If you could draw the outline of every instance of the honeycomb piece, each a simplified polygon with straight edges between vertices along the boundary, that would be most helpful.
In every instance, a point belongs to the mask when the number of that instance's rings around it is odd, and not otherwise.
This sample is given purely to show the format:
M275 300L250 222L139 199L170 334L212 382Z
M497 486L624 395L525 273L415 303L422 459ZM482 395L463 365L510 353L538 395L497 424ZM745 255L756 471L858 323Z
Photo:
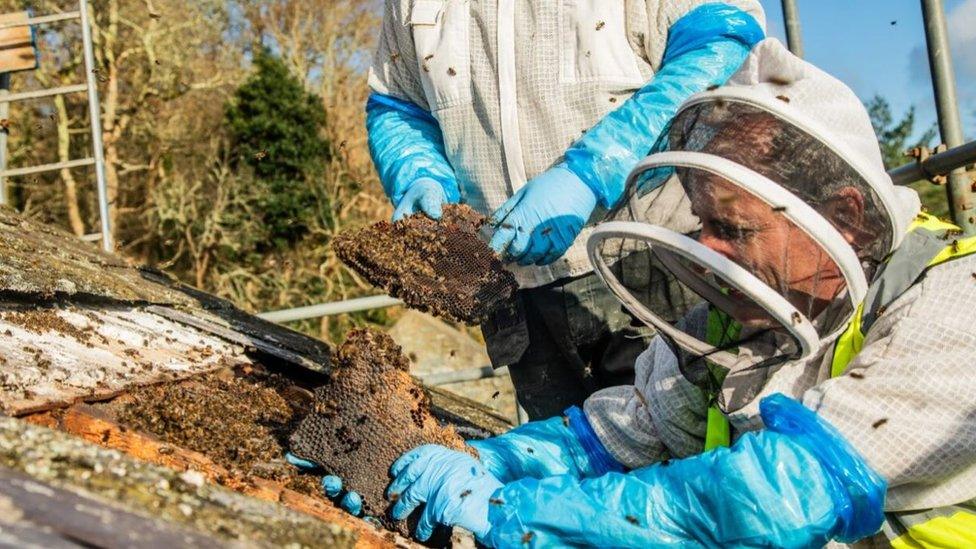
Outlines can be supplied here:
M477 234L486 219L466 205L447 205L440 221L434 221L422 214L417 214L395 223L384 221L354 232L339 235L332 244L339 258L373 284L383 289L392 296L403 300L409 307L447 319L473 325L480 324L495 310L511 299L518 287L514 275L505 269L499 259Z
M291 452L297 456L320 465L326 473L339 476L347 489L356 491L363 497L364 514L378 517L387 528L409 535L409 530L405 521L393 521L387 513L390 504L385 498L385 490L391 480L388 469L401 454L422 444L437 444L474 454L451 426L442 427L430 412L430 400L426 393L408 374L409 363L391 337L383 333L366 329L350 331L345 344L338 349L337 364L330 382L315 391L311 412L300 423L290 438Z

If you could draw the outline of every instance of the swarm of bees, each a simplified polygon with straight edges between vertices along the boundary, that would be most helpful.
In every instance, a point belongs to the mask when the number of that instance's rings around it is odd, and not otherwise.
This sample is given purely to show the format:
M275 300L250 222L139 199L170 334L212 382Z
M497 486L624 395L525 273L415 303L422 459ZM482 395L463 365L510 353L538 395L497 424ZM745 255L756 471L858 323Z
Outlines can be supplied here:
M381 332L361 328L350 333L345 344L337 351L337 365L330 382L315 391L312 412L304 418L290 437L290 448L295 455L321 465L327 473L339 476L347 487L362 495L365 514L378 517L385 527L409 535L408 522L392 520L386 512L389 503L384 496L389 480L388 471L393 462L403 453L422 444L437 444L458 450L470 452L452 426L442 427L430 412L430 399L423 389L415 383L408 373L409 362L391 337Z
M356 232L340 234L332 244L340 259L373 284L383 289L392 296L403 300L409 307L450 320L477 326L511 299L518 287L516 280L477 233L486 219L465 205L447 205L440 221L434 221L422 214L416 214L396 223L381 222Z

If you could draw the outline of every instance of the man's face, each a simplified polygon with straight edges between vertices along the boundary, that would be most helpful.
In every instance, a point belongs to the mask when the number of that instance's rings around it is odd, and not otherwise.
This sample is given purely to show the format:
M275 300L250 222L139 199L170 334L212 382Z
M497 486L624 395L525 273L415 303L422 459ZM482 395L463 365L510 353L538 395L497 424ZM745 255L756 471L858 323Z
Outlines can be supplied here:
M692 176L688 187L693 209L701 220L702 226L699 242L735 262L785 297L791 304L810 318L818 314L843 290L844 280L837 266L813 239L772 206L720 177L698 172ZM732 289L730 296L739 297L737 309L729 312L735 319L747 327L764 328L773 327L774 322L766 311L744 296Z

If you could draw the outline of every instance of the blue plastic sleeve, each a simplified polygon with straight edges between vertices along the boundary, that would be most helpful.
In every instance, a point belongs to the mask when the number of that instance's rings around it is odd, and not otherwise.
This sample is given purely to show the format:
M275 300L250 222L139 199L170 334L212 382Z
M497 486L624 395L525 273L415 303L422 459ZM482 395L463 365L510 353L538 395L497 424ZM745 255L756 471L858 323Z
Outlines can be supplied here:
M460 201L459 185L454 171L447 159L441 130L435 118L428 112L409 102L390 96L372 93L366 104L368 142L371 154L385 192L394 205L398 205L407 189L418 179L426 178L438 182L444 189L448 202L456 203Z
M887 482L867 464L865 460L836 429L807 408L782 394L775 394L760 401L760 413L768 430L790 436L793 442L815 456L831 477L831 492L838 518L837 530L832 537L844 543L852 543L878 531L884 519L883 513Z
M768 429L743 435L731 448L720 448L688 458L666 462L631 471L581 479L566 475L537 479L532 477L509 483L495 493L488 513L491 526L485 542L495 547L518 546L529 532L535 546L718 547L760 546L794 548L823 546L833 539L850 543L878 531L882 523L885 484L833 429L800 403L779 395L762 400L761 410Z
M589 424L582 411L577 408L571 408L565 417L555 417L545 420L530 422L517 427L506 433L489 439L467 442L478 451L480 460L495 477L504 483L526 478L541 478L563 475L579 478L599 476L609 471L624 470L622 466L606 451Z
M764 32L758 22L746 12L726 4L714 3L696 8L680 19L670 29L662 67L649 82L618 108L603 118L566 152L564 163L592 189L604 207L613 207L623 194L627 175L640 159L648 153L681 104L692 95L715 85L722 85L738 70L753 46L764 38Z
M611 455L600 440L590 424L585 414L579 407L573 406L564 412L569 419L569 426L589 458L592 476L601 476L610 472L623 472L627 469Z

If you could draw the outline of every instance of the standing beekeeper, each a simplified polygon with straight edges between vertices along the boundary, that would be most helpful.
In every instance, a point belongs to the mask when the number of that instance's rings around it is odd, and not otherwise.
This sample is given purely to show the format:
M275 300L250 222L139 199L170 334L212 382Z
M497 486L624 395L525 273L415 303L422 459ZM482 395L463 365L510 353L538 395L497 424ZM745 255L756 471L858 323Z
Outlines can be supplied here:
M956 228L919 212L918 198L911 190L895 188L885 172L869 118L857 97L837 80L790 54L778 41L761 42L726 86L700 94L685 102L657 147L631 174L623 203L589 237L589 253L601 278L635 315L658 330L658 335L638 360L636 384L602 390L563 416L527 424L499 437L471 443L481 459L433 445L406 452L393 466L389 493L398 519L423 504L417 536L423 540L437 523L464 526L489 546L707 547L812 547L831 543L890 542L896 547L976 547L976 237L963 237ZM675 323L662 303L640 298L639 278L621 279L621 263L641 262L679 284L670 297L699 303ZM686 193L702 227L694 239L646 221L654 201L677 187Z
M633 382L633 361L647 345L646 334L594 276L586 256L584 228L620 201L627 173L645 156L678 105L694 93L725 82L763 35L764 15L757 0L481 0L386 0L383 25L368 81L372 90L366 109L370 149L384 189L395 207L394 220L419 212L438 219L445 204L462 202L491 218L495 229L489 244L512 263L521 288L513 305L492 317L482 327L494 367L509 366L520 402L532 418L546 418L581 402L597 388ZM655 215L675 228L695 222L676 205L662 200Z

